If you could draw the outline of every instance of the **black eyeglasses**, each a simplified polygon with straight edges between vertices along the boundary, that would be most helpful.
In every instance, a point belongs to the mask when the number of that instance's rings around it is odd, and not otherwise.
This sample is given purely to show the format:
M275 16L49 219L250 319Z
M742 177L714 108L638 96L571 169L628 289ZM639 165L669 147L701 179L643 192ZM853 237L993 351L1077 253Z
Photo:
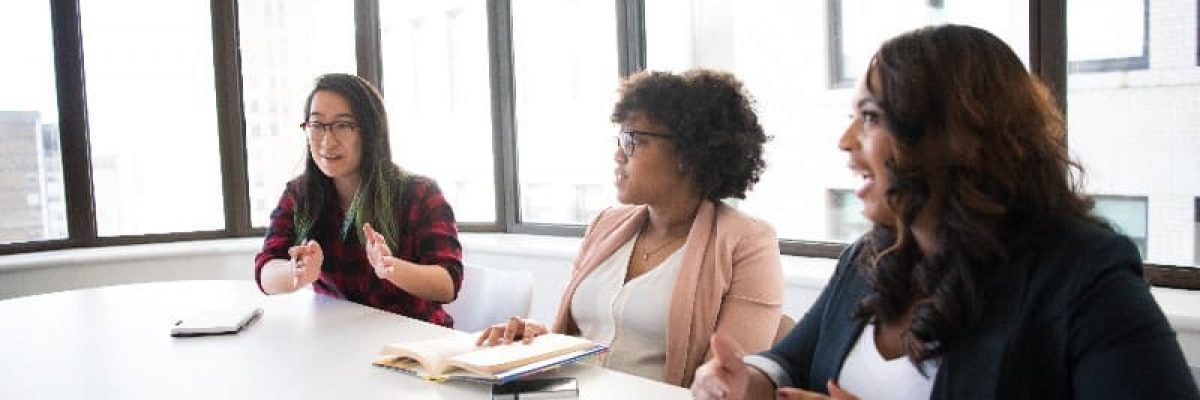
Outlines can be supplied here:
M307 121L300 124L300 127L311 137L315 139L318 133L324 132L328 133L332 132L335 138L342 139L351 132L357 129L357 124L349 121L336 121L329 123L324 123L317 121Z
M649 136L671 140L675 139L672 135L660 133L638 131L632 130L621 130L616 137L618 146L626 157L631 157L636 147L636 140L635 136Z

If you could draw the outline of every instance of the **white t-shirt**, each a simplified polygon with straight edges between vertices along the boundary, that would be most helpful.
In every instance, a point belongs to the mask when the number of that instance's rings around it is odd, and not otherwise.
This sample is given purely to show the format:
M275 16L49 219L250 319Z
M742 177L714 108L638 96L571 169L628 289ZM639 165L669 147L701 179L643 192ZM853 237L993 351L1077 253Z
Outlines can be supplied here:
M600 361L605 367L662 382L664 377L668 312L672 291L682 263L683 245L657 266L626 283L625 279L633 246L637 239L636 234L581 281L571 301L571 313L584 338L610 346L608 354Z
M939 364L933 360L926 360L922 364L927 375L923 375L907 357L900 357L890 360L883 359L874 340L874 323L867 323L857 341L844 362L837 383L845 390L863 399L929 399L935 380Z

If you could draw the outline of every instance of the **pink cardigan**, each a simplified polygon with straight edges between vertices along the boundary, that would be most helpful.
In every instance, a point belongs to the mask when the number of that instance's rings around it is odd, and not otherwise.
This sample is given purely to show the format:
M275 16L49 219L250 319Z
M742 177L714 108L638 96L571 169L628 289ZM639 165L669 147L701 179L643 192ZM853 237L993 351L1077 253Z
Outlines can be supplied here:
M773 340L780 318L782 298L782 283L778 244L774 230L768 223L751 217L721 203L703 201L687 237L680 271L673 288L667 327L665 382L684 387L690 386L695 371L709 356L709 337L718 330L731 337L749 354L767 349ZM649 215L646 206L622 206L608 209L600 213L588 228L575 261L573 275L564 293L552 328L554 332L578 335L579 330L570 313L571 301L580 282L635 234Z

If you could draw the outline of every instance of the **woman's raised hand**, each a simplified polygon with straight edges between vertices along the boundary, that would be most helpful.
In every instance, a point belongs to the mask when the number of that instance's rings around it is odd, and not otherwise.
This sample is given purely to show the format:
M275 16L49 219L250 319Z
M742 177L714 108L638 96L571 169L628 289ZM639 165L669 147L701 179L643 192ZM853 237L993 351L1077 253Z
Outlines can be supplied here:
M737 343L722 334L713 334L710 344L713 357L696 370L694 380L690 389L695 399L713 400L717 399L728 400L741 400L750 397L757 398L770 397L771 385L765 376L757 372L752 375L750 369L742 360L744 352ZM778 400L787 399L797 400L820 399L857 400L857 397L844 390L830 379L827 383L828 396L822 393L787 387L775 389L773 397Z
M309 285L316 281L319 278L323 261L323 252L320 246L316 241L308 240L302 244L290 247L288 252L293 264L294 264L292 286L291 290L295 290L302 286Z
M384 237L372 228L370 224L366 223L363 227L363 232L366 239L365 250L369 264L372 266L377 276L381 279L385 279L392 274L394 266L387 262L388 258L392 257L391 251Z
M492 345L513 343L515 339L520 339L524 343L529 344L534 337L547 333L548 331L545 326L536 321L513 316L506 323L496 324L486 329L482 332L477 340L476 345Z
M720 399L739 400L744 398L748 385L748 368L742 360L744 352L738 344L723 334L717 333L710 338L710 347L713 357L696 370L694 380L690 389L695 399Z

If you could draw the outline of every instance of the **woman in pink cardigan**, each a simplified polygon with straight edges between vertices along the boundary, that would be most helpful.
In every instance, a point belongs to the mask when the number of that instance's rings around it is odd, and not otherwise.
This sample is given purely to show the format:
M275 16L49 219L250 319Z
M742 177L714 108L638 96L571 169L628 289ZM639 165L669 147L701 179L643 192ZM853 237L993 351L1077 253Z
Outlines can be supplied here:
M729 197L744 198L747 190L758 181L765 164L761 156L766 138L741 83L731 74L700 69L678 74L659 72L639 72L623 82L611 119L621 127L617 137L615 183L619 201L625 205L607 209L596 216L587 231L551 331L582 336L610 346L610 351L601 361L606 367L684 387L690 386L696 368L710 357L709 338L715 331L729 336L745 348L764 351L772 342L780 317L782 290L778 245L773 227L720 202ZM484 331L478 342L493 344L529 339L548 330L537 321L515 318Z

